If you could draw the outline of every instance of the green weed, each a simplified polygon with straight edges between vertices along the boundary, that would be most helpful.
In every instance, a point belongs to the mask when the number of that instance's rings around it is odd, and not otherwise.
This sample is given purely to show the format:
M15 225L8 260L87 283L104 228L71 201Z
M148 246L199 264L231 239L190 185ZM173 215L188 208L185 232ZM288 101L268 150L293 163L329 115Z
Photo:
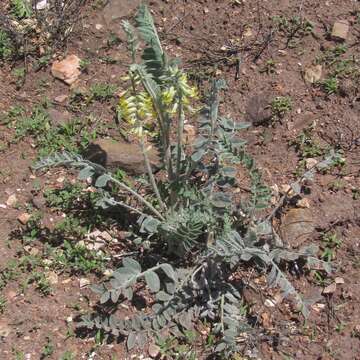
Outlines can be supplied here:
M333 76L334 77L330 77L322 81L322 87L325 93L328 95L336 94L338 91L338 80L337 78Z
M26 71L24 67L19 67L21 68L17 68L12 71L12 75L14 76L15 80L16 87L18 90L24 85L25 79Z
M90 95L91 99L92 99L103 102L109 100L113 97L117 87L115 85L98 83L99 84L95 84L90 87Z
M279 96L272 100L271 105L272 112L275 119L282 119L286 114L292 110L292 102L290 97L285 97Z
M6 308L6 300L1 294L0 296L0 314L3 314Z
M104 261L103 257L99 255L94 251L89 250L84 246L65 240L63 245L63 249L56 249L54 256L55 266L70 270L72 272L76 273L80 273L101 272L104 267Z
M336 250L339 249L342 244L342 240L338 238L337 234L335 233L328 233L323 236L322 241L323 252L321 256L324 260L328 262L333 261L336 257Z
M54 352L55 348L50 338L48 336L47 341L43 348L41 352L40 358L41 360L51 356Z
M25 0L11 0L10 2L12 15L13 14L18 20L31 17L32 13L31 6L29 2Z
M276 62L272 59L268 60L267 60L264 66L260 71L262 73L266 73L267 75L274 74L276 70Z
M76 359L74 353L70 351L66 351L66 352L62 354L59 360L74 360Z
M12 56L14 51L13 46L11 39L5 31L0 29L0 60L9 60Z

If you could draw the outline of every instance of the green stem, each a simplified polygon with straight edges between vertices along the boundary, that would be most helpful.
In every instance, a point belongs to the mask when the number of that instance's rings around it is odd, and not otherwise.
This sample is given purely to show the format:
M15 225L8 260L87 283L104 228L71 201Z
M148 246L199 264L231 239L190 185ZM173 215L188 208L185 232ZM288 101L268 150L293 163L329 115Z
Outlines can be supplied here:
M157 210L146 200L132 189L123 183L112 177L111 176L112 181L120 187L129 192L130 193L142 203L150 209L153 213L155 215L160 219L163 221L165 220L161 213Z
M144 137L142 133L140 136L140 145L141 149L144 159L146 168L150 181L151 185L159 203L159 205L162 211L166 211L166 207L163 201L162 201L160 193L155 180L147 153L144 142ZM136 85L135 80L133 76L131 76L132 90L135 97L136 99ZM141 124L140 117L138 111L138 107L137 105L136 118L136 122L135 126L139 126L138 127L142 126Z
M178 98L179 105L178 116L178 132L177 137L178 135L177 154L176 175L176 180L179 180L180 172L181 158L183 142L184 122L184 110L182 100L182 95L180 94Z
M152 171L151 166L144 143L143 137L141 137L140 142L141 150L143 154L145 162L146 169L150 180L151 185L159 203L159 205L162 211L166 211L166 206L162 199Z

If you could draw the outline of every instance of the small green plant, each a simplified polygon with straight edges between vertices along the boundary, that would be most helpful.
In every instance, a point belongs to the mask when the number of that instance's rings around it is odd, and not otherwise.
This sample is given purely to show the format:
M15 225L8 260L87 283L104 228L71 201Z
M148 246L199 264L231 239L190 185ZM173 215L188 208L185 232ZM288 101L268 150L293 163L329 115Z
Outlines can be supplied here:
M346 187L346 182L340 179L338 179L333 181L328 185L329 189L335 192L342 190Z
M13 50L13 45L11 39L7 33L4 30L0 29L0 61L3 60L8 60L12 57L14 49Z
M292 110L292 102L290 97L286 96L287 97L279 96L272 100L271 104L272 114L273 112L273 117L277 119L282 119L286 114L287 113Z
M26 72L24 67L19 67L21 68L17 68L12 71L12 75L15 77L16 88L19 89L24 85Z
M342 244L342 240L338 238L337 234L335 233L328 233L323 236L322 240L323 246L323 252L321 256L324 260L328 262L333 261L336 257L336 250L339 249Z
M0 294L0 314L3 314L6 308L6 299L2 296Z
M76 358L73 352L68 350L69 351L67 351L61 355L60 359L58 360L75 360Z
M360 198L360 188L353 188L352 190L352 194L353 200L359 200Z
M51 59L51 55L44 55L38 59L34 65L34 70L37 71L38 71L48 66Z
M89 250L83 245L75 244L65 240L63 245L63 249L58 249L55 251L54 258L55 266L61 268L66 269L73 273L85 273L96 272L100 273L104 268L104 260L102 256L98 255L95 251Z
M42 272L34 270L22 285L24 291L31 284L35 284L36 289L40 292L42 296L47 296L51 294L52 293L52 289L48 279L47 279L45 274Z
M89 67L91 63L91 61L87 59L82 59L80 62L80 70L83 72L88 73Z
M296 47L298 44L300 39L312 33L314 28L312 23L306 19L298 16L294 16L290 19L284 16L274 16L272 19L275 25L277 30L285 36L287 41L286 44L287 47Z
M312 158L324 155L326 149L323 148L314 137L313 133L314 129L314 124L306 128L297 136L295 140L289 142L290 146L294 146L295 150L298 152L301 159Z
M40 358L41 360L51 356L54 352L54 346L50 338L48 337L47 336L47 341L43 348L41 352Z
M157 342L158 347L159 345L161 357L166 358L177 360L197 360L198 358L193 348L196 340L196 334L192 331L186 331L182 336L176 337L170 336L164 339L158 338Z
M275 73L276 69L276 62L272 59L268 60L267 60L264 66L260 71L260 72L265 73L268 75Z
M18 350L14 348L13 347L12 351L15 357L15 360L25 360L25 353L22 351Z
M116 86L111 84L107 84L97 83L99 84L95 84L90 87L90 95L91 99L92 99L103 102L109 100L113 97L116 90Z
M328 95L336 94L338 91L338 82L337 78L333 76L326 79L322 81L322 87L325 93Z
M25 0L12 0L10 1L11 7L11 11L14 16L19 20L31 17L32 13L30 2L29 2Z

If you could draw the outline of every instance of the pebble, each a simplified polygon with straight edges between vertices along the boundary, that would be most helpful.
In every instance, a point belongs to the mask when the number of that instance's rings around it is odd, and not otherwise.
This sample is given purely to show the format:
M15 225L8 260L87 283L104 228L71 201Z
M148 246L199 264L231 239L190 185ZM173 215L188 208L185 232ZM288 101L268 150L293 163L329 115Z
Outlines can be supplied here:
M70 85L74 83L77 80L81 73L80 68L80 58L75 55L68 55L64 60L60 61L55 61L52 66L51 72L54 77L63 81L67 84Z
M158 346L154 344L150 344L149 349L148 347L148 352L151 358L157 358L160 353L160 349L159 346Z
M18 200L15 194L11 194L13 195L10 195L6 202L6 205L10 207L14 207L17 204Z
M317 160L313 158L309 158L305 160L305 165L307 170L311 169L317 165L318 164L318 160Z
M349 22L346 20L339 20L335 22L332 30L331 37L335 40L345 41L347 39L349 30Z
M310 208L310 203L308 199L304 198L299 200L298 201L296 205L300 208Z
M54 98L54 101L58 103L61 103L65 102L68 97L68 95L67 95L63 94L65 95L60 95Z
M264 303L265 306L270 307L275 307L275 305L273 301L269 299L266 299Z
M11 333L11 329L9 325L6 322L0 321L0 339L2 338L6 338Z
M335 293L336 289L336 284L335 282L333 283L328 286L324 288L323 293L323 294L327 294L327 295Z
M31 218L31 214L27 213L23 213L19 215L17 219L22 225L26 225L29 221Z
M91 283L89 279L85 278L80 278L79 281L80 288L83 288L90 285Z

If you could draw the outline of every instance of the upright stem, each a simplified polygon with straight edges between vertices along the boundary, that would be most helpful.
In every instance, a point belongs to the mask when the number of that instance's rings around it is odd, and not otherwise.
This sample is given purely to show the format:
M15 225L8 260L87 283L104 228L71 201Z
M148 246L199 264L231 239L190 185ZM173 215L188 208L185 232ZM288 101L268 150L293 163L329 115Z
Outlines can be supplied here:
M178 135L177 154L176 175L176 180L178 180L180 175L180 171L181 159L183 142L184 122L184 110L182 100L182 95L180 94L178 98L179 103L178 118L178 132L177 137Z
M159 219L164 220L164 218L160 212L154 208L151 204L135 191L120 181L116 179L113 177L111 177L111 181L130 193L142 203L146 206L152 211L154 215L156 215Z
M150 181L152 187L158 201L160 207L162 211L166 211L166 207L163 201L162 201L160 193L155 180L147 153L144 142L144 136L141 132L140 139L140 145L141 149L144 159L146 168ZM132 88L134 96L136 96L136 85L134 79L132 75L131 78ZM136 114L136 125L134 126L143 126L140 122L140 117L137 109Z
M211 127L211 139L213 138L215 129L216 123L218 116L219 100L218 91L215 80L214 82L212 92L212 98L210 111Z
M141 137L140 142L141 150L143 154L145 162L146 169L150 180L151 185L159 203L159 205L162 211L166 211L166 206L164 202L162 201L161 196L152 171L150 162L147 153L144 142L143 137Z

